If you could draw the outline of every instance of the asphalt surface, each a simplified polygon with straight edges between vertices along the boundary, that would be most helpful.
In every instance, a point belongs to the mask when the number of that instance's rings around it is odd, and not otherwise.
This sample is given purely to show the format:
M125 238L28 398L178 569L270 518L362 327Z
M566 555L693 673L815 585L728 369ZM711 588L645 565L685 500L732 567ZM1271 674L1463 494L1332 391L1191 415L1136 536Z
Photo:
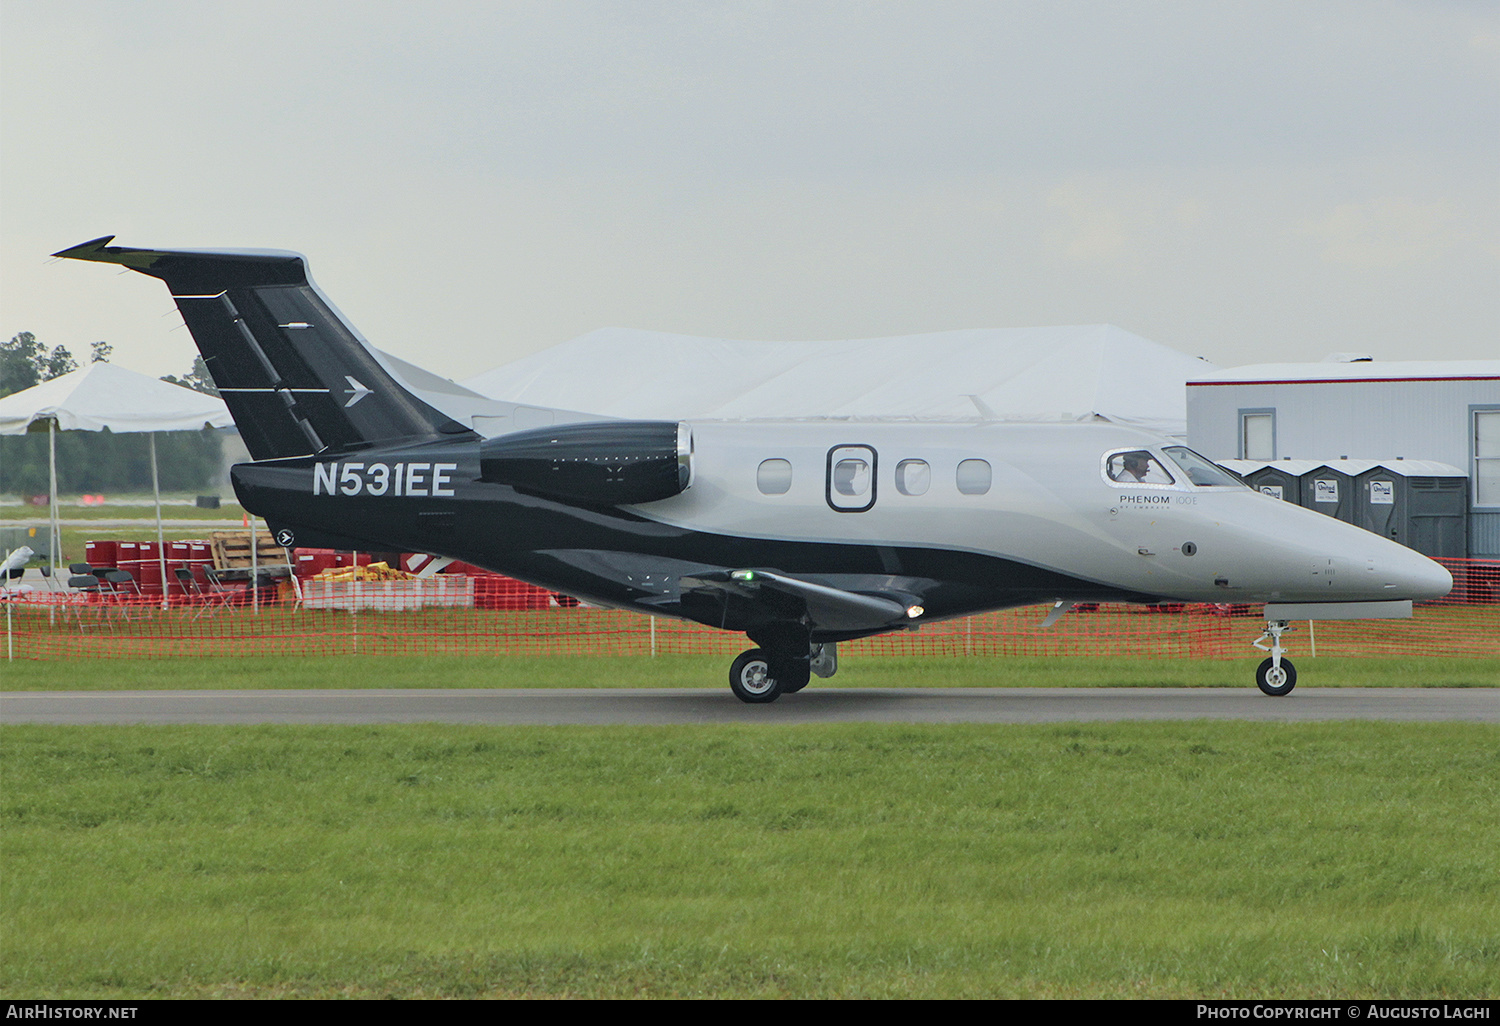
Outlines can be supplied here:
M767 705L743 705L725 689L514 689L143 691L0 692L0 723L91 724L326 724L437 723L639 725L718 723L921 722L1021 723L1201 719L1296 722L1343 720L1380 720L1402 722L1458 721L1500 723L1500 689L1342 688L1299 688L1287 697L1269 698L1253 688L1180 689L1176 688L835 689L814 687Z

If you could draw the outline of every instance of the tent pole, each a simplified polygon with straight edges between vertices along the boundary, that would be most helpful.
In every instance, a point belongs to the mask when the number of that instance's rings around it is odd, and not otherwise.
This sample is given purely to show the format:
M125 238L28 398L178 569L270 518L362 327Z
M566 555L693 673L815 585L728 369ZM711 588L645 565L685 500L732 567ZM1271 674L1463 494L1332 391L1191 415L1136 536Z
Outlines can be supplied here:
M259 517L250 519L251 576L252 608L253 613L258 614L259 610L258 544L258 527Z
M151 431L150 436L150 443L153 489L155 503L160 577L162 585L162 610L168 609L168 589L166 575L164 542L161 503L158 478L158 469L156 439L156 431Z
M55 572L60 556L60 522L58 512L58 497L55 462L55 437L57 421L55 416L49 419L49 497L50 515L49 560Z

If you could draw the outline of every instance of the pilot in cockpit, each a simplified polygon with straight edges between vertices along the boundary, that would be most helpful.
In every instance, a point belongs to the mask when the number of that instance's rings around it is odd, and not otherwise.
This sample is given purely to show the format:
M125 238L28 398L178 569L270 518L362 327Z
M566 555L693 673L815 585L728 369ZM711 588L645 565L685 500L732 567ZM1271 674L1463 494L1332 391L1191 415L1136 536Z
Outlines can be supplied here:
M1110 478L1117 482L1127 484L1173 484L1173 479L1150 453L1143 451L1134 451L1110 457L1108 468Z

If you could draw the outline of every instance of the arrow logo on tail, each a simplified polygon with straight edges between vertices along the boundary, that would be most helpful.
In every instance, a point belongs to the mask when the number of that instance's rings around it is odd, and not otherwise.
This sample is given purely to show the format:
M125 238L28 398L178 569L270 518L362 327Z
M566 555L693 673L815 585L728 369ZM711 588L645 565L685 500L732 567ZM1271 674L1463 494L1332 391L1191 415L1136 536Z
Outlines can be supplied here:
M345 394L351 395L351 397L345 405L346 409L353 406L367 395L373 391L351 376L346 375L346 379L351 386L350 389L345 390Z

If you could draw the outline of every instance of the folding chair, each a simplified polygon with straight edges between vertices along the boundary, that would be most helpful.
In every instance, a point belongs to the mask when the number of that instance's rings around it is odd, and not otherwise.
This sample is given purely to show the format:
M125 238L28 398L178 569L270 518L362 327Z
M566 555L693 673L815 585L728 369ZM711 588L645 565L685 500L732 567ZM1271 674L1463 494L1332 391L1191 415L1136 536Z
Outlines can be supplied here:
M204 571L205 579L208 583L208 598L216 607L232 610L234 603L234 593L224 586L217 570L213 568L205 566Z
M123 570L110 570L105 573L104 580L115 593L131 597L142 597L142 592L133 575Z
M78 628L82 633L92 627L109 626L106 612L100 603L105 593L103 584L91 573L76 573L68 579L67 585L71 589L87 593L90 601L85 605L74 608L77 618ZM70 568L76 571L79 567L88 567L88 564L73 564ZM85 614L92 613L92 617Z
M108 584L107 577L114 568L100 566L96 567L88 563L72 563L69 570L75 575L91 575L95 578L101 592L107 592L113 590Z
M210 615L220 603L216 601L215 597L201 587L191 570L179 567L172 570L184 594L195 608L193 619L195 620L206 614Z
M106 596L107 608L111 607L121 620L132 620L132 605L140 606L144 595L134 577L127 571L115 569L104 571L102 594Z

